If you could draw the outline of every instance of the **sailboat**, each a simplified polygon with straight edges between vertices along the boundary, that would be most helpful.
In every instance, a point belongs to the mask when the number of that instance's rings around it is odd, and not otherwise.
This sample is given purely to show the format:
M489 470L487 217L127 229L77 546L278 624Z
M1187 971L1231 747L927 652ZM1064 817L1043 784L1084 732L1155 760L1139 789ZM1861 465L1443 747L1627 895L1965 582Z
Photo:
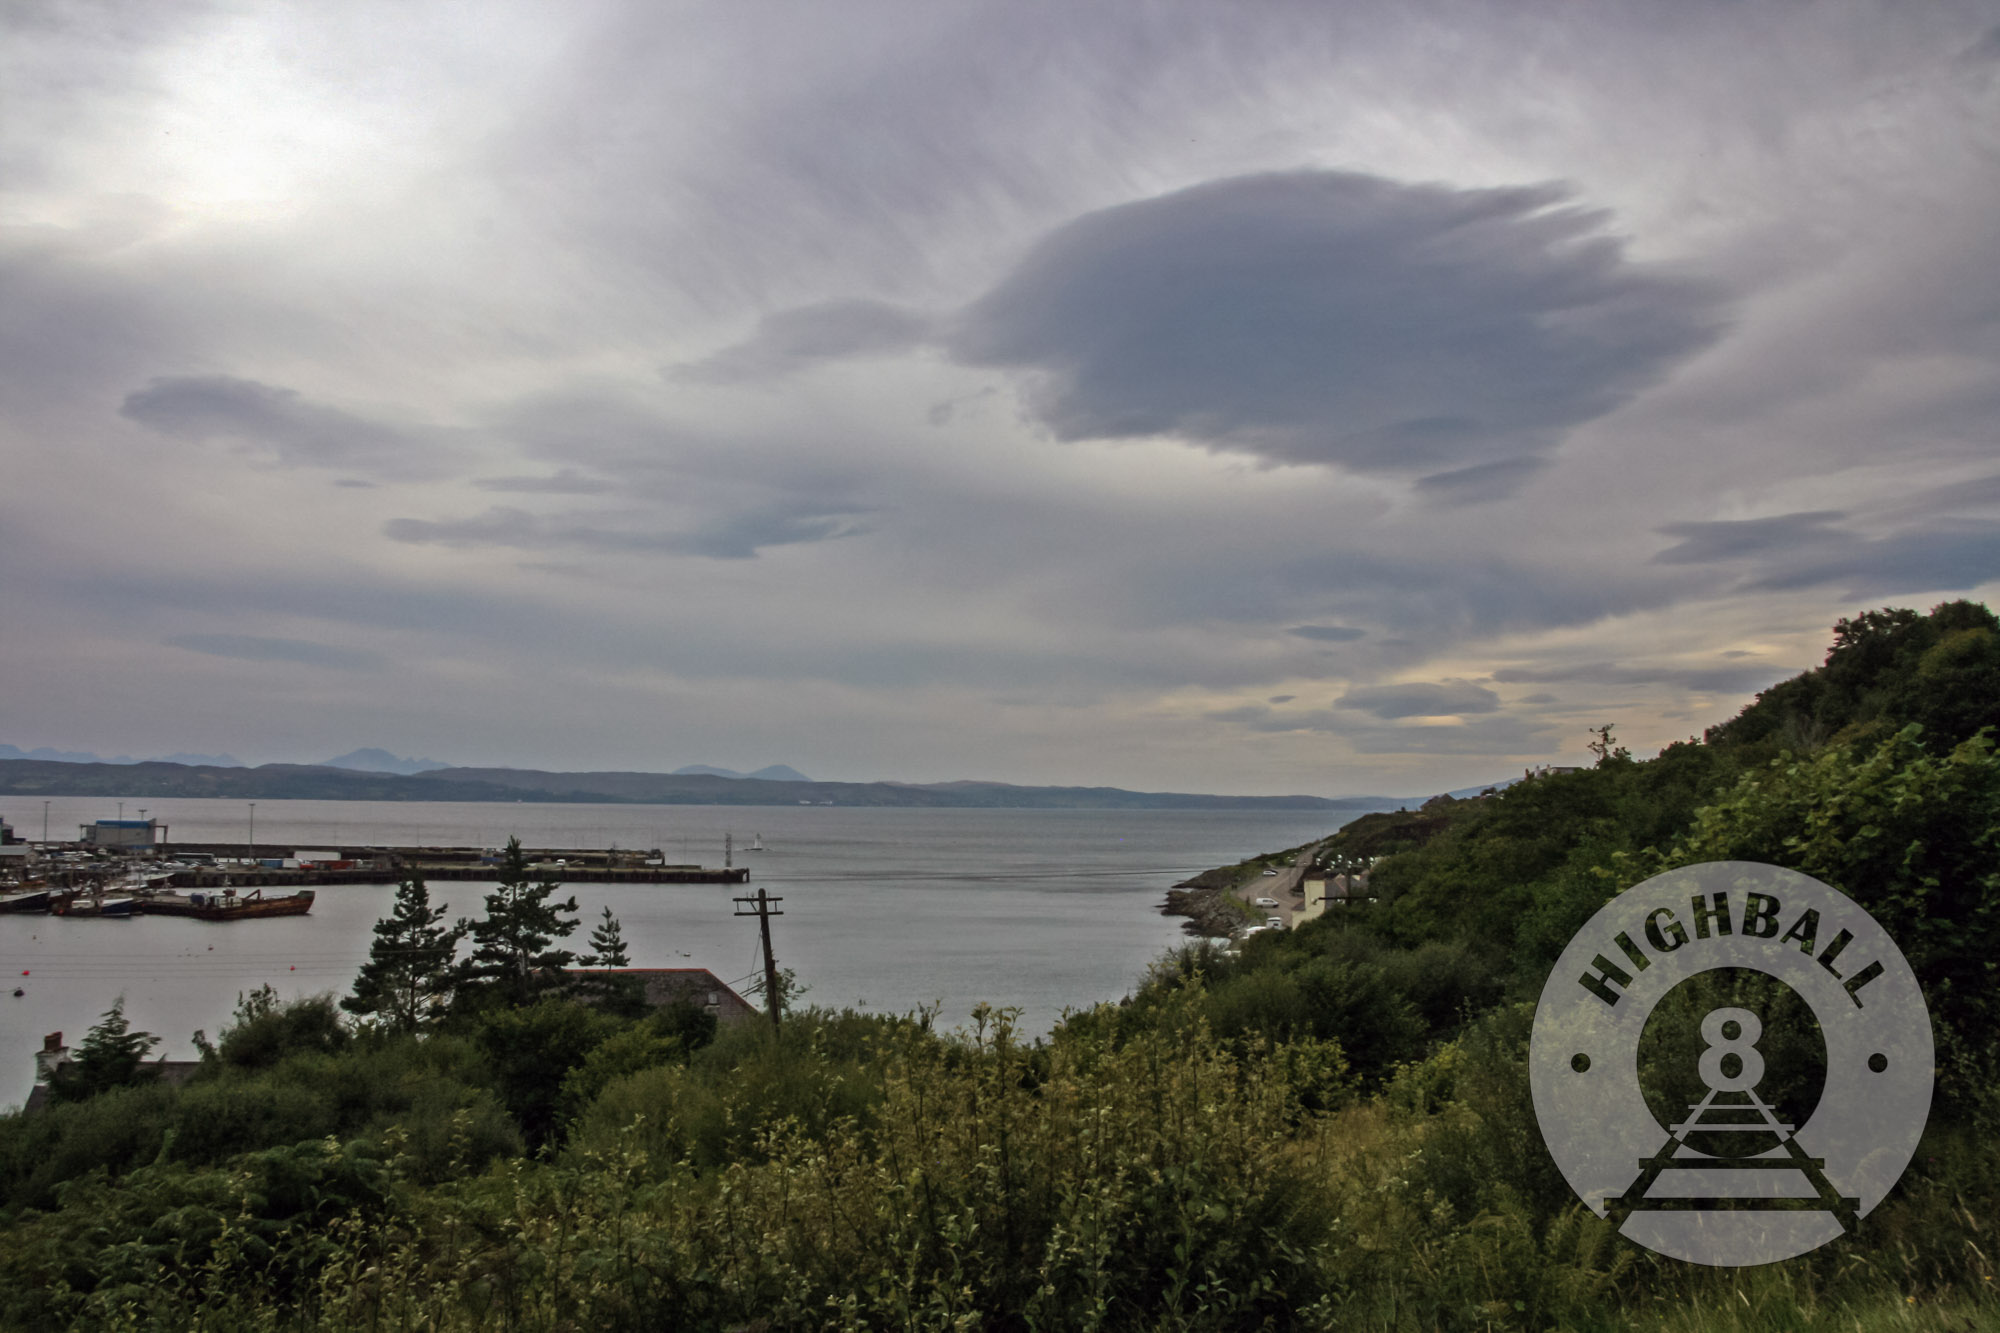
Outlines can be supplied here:
M762 851L766 850L759 833L753 836L753 842L744 850L749 851Z

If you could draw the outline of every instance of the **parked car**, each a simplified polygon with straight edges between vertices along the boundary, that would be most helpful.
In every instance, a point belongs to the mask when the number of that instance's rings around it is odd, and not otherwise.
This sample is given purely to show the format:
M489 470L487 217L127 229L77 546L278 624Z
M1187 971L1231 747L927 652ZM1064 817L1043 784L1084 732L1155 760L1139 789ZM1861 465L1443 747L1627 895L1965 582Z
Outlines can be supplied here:
M1280 906L1279 902L1275 899L1268 897L1259 897L1254 900L1254 905L1259 907L1268 908L1275 908Z
M1278 916L1271 916L1266 919L1266 927L1270 929L1276 929L1281 930L1286 928L1285 922L1283 918Z
M1266 868L1262 873L1266 876L1273 877L1277 876L1279 872L1278 870L1271 868Z

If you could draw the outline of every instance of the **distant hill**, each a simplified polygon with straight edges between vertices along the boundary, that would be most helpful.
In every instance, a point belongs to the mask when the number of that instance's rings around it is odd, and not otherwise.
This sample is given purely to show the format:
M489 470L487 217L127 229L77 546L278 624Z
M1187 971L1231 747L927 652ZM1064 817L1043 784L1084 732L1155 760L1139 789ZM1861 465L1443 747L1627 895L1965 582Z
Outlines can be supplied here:
M1397 807L1405 802L1383 797L1325 798L1305 795L1235 796L1130 791L1111 787L1031 787L985 782L934 784L796 782L773 778L755 781L713 775L622 772L565 773L499 768L447 768L412 774L362 771L325 765L193 766L156 762L117 765L0 758L0 794L21 796L92 795L121 798L167 796L189 797L403 801L503 801L731 805L817 805L950 808L1201 809L1317 810L1351 815Z
M770 766L748 773L706 765L692 765L674 770L669 776L714 776L733 779L745 779L796 782L812 782L810 778L791 767L781 764Z
M12 745L0 745L0 760L22 759L50 762L89 764L130 765L145 762L158 762L225 767L242 767L241 761L227 754L213 755L178 753L162 757L154 761L140 761L124 754L107 759L92 753L59 751L48 747L39 747L31 751L24 751Z
M0 745L0 760L31 760L47 762L100 764L128 764L137 762L129 756L119 756L108 760L91 753L59 751L49 747L39 747L31 751L24 751L12 745Z
M210 755L194 753L177 752L173 754L158 757L157 762L170 763L192 766L206 766L232 768L246 767L242 761L228 754Z
M401 758L384 749L369 747L355 750L347 754L323 761L320 766L366 772L390 773L408 775L451 768L451 764L426 758Z

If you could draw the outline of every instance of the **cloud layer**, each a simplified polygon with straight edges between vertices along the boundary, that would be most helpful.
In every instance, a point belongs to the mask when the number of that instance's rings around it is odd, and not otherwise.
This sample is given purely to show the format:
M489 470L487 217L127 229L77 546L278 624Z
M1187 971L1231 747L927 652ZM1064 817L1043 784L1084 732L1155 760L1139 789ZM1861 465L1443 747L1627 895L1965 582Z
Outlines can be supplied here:
M1206 790L1424 793L1584 755L1585 728L1611 721L1636 750L1682 738L1823 652L1831 623L1866 607L2000 593L2000 270L2000 81L1993 16L1979 7L1846 3L1803 25L1749 6L1354 4L767 3L444 6L361 1L337 8L178 6L0 13L0 558L10 593L0 740L27 748L309 759L392 737L399 752L567 768L793 765L826 777L1083 782Z
M1632 265L1600 212L1578 207L1560 186L1463 190L1344 172L1290 172L1231 178L1100 211L1071 222L1034 246L1018 267L963 315L949 342L959 360L1033 374L1033 412L1062 440L1164 435L1242 451L1271 461L1438 474L1436 488L1501 494L1570 429L1612 411L1718 333L1720 303L1698 285Z

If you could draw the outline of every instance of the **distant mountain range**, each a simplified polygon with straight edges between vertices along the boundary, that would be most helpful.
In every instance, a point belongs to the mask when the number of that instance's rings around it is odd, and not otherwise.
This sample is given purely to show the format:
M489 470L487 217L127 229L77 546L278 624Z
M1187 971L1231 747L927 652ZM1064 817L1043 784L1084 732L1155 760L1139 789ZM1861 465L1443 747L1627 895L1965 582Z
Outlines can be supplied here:
M145 762L159 762L198 766L227 767L244 767L241 761L227 754L213 755L177 753L152 760L138 760L126 755L106 759L90 753L58 751L48 747L40 747L31 751L24 751L15 746L0 744L0 760L24 759L51 762L118 765L130 765Z
M790 766L780 764L768 766L752 772L744 773L724 768L702 765L692 765L673 770L671 776L708 775L734 779L749 779L770 781L809 782L814 781Z
M367 772L378 772L408 775L451 768L451 764L426 758L399 758L387 750L369 747L358 749L337 757L323 761L320 766Z
M200 767L247 768L234 756L179 753L143 760L124 755L106 758L87 752L66 752L44 746L28 752L11 745L0 745L0 760L20 759L79 764L98 764L124 766L154 762ZM379 747L364 747L320 762L316 766L371 773L411 775L454 768L451 763L428 758L405 758ZM724 778L795 782L813 781L794 768L779 763L748 773L706 765L691 765L673 771L672 776L710 775Z
M619 772L566 773L505 768L439 768L410 773L330 765L191 765L164 761L102 762L24 757L0 755L0 794L22 796L188 797L405 801L517 801L599 803L995 808L1321 810L1355 815L1407 805L1406 799L1370 796L1331 799L1304 795L1254 797L1134 791L1110 787L1039 787L977 781L934 784L813 782L780 765L746 775L723 776L723 771L667 773ZM358 751L342 760L413 764L382 751Z

